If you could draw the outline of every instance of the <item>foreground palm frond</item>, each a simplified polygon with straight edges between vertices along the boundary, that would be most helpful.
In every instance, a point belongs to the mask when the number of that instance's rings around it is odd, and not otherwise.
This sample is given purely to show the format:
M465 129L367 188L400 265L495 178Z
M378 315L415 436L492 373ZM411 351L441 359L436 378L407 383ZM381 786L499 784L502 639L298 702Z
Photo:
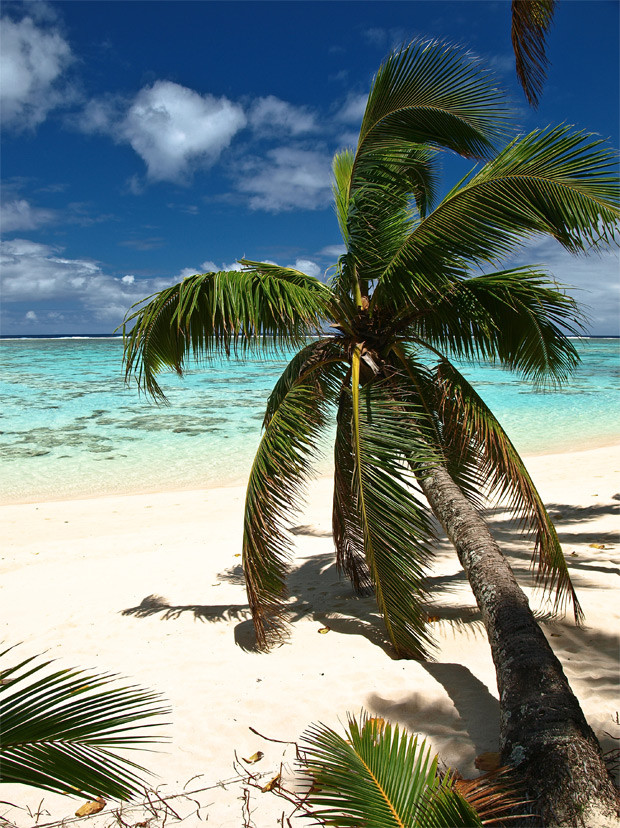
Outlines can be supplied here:
M401 142L442 146L465 156L474 157L489 156L494 142L505 130L507 118L502 96L495 86L492 76L484 72L464 51L437 41L416 40L407 46L391 54L381 66L374 80L361 126L352 187L356 187L363 173L366 158L378 148L387 147L392 149Z
M416 330L411 333L425 343L449 353L458 359L497 362L507 369L519 372L523 377L540 385L565 382L578 364L578 354L570 337L583 333L580 313L575 302L545 273L533 268L513 268L457 281L442 297L433 297L424 311L415 320Z
M458 791L451 776L439 774L437 758L426 744L389 723L369 717L364 711L359 720L349 715L345 739L326 726L314 726L306 732L303 745L313 782L308 802L318 810L314 813L324 824L341 828L453 828L482 826L481 818Z
M334 450L334 490L332 520L333 537L336 553L336 562L338 570L349 578L358 595L368 591L372 586L372 580L365 557L363 528L360 522L356 498L354 497L355 459L351 438L352 434L351 427L353 421L352 398L348 390L342 390L338 403L337 423Z
M421 464L436 461L437 457L424 438L420 439L419 430L409 427L416 413L394 403L385 387L376 383L359 390L358 360L354 358L352 381L352 416L350 438L353 466L351 501L361 530L364 555L373 584L378 605L383 615L389 637L398 655L424 658L432 647L432 640L427 628L427 614L424 610L424 577L432 555L432 545L435 535L429 512L416 495L414 478L408 471L408 460L415 456Z
M284 627L284 600L286 596L285 576L288 568L290 541L287 531L291 516L301 505L300 499L309 476L316 449L317 438L325 424L326 409L335 397L343 372L341 364L319 362L283 394L268 421L253 464L248 484L244 519L243 566L248 596L259 646L264 648L278 638ZM281 383L285 386L289 383L284 378Z
M143 789L142 776L148 770L117 753L116 749L132 749L163 741L162 737L146 732L154 725L167 724L158 719L170 712L160 694L131 685L118 685L118 677L106 674L98 675L77 669L62 669L49 672L51 661L37 662L34 656L0 671L0 713L2 724L2 740L0 748L0 782L22 783L53 792L95 797L101 795L123 800L130 799ZM5 650L0 656L4 658L10 650Z
M545 49L545 39L552 22L557 0L512 0L511 8L512 12L511 37L516 61L517 76L531 106L537 107L546 75L547 59Z
M329 315L330 291L320 281L298 271L262 264L243 262L257 266L251 270L211 273L192 276L150 298L149 302L127 317L123 326L125 341L124 357L126 376L135 375L139 385L155 398L164 399L164 394L154 376L163 369L172 369L181 375L190 352L199 359L233 351L253 352L298 347L305 343L306 336L319 330L322 322ZM130 332L127 327L133 322Z

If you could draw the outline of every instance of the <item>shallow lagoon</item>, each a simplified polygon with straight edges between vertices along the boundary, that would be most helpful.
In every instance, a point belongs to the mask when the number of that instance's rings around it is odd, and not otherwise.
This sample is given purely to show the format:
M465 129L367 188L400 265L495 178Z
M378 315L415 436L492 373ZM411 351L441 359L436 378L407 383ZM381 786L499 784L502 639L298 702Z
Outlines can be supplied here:
M247 478L258 442L266 399L286 360L219 361L207 368L194 368L183 380L172 374L164 375L162 383L171 404L163 406L150 402L133 387L125 385L122 369L122 342L116 338L95 339L32 339L0 341L2 371L0 387L3 403L0 418L0 497L5 502L236 484ZM578 343L583 364L562 391L544 392L495 367L465 366L465 373L497 415L522 454L541 454L610 444L620 439L620 340L591 338ZM319 474L329 470L327 455L318 462Z

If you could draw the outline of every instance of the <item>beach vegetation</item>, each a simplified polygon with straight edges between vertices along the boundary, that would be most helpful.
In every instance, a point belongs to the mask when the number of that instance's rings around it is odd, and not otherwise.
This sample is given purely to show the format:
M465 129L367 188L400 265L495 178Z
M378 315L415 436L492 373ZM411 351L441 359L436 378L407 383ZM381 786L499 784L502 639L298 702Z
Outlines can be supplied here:
M153 733L152 727L165 724L162 718L171 712L159 693L121 682L112 674L94 674L81 669L55 667L51 661L42 661L36 655L0 669L0 719L2 726L0 745L0 782L25 784L47 791L75 796L108 797L123 800L131 799L144 790L144 776L149 774L146 769L128 758L127 751L148 747L165 739ZM4 661L12 649L0 653Z
M321 824L347 828L401 828L405 826L424 828L474 828L492 823L509 812L516 802L515 794L502 782L501 775L494 774L474 780L465 780L450 770L440 768L438 758L425 742L384 720L370 717L364 710L359 717L349 716L344 737L324 725L314 725L304 734L303 751L311 783L310 791L303 801L310 804L312 816Z
M570 336L583 332L583 319L573 299L542 265L516 267L509 259L529 240L546 235L575 255L616 243L620 215L615 156L600 138L564 125L511 135L510 116L493 78L467 52L436 42L415 41L388 56L373 80L356 148L339 152L333 161L334 205L345 248L326 283L290 268L243 259L241 272L197 274L151 297L128 314L124 329L126 375L156 399L165 397L156 377L164 368L183 373L191 359L297 348L268 399L262 438L249 477L244 518L243 567L258 643L266 649L283 635L287 627L286 583L292 545L288 529L292 514L301 505L319 443L335 418L333 529L337 565L358 591L373 590L396 656L425 659L433 648L425 600L438 519L454 544L481 611L495 662L500 699L502 759L518 772L545 825L574 825L585 802L612 812L615 794L596 740L506 558L488 530L481 510L499 497L534 540L533 566L536 580L556 614L571 606L577 623L583 617L554 525L520 455L496 417L465 377L462 362L491 362L539 385L567 382L579 358ZM448 151L480 163L440 197L440 159Z

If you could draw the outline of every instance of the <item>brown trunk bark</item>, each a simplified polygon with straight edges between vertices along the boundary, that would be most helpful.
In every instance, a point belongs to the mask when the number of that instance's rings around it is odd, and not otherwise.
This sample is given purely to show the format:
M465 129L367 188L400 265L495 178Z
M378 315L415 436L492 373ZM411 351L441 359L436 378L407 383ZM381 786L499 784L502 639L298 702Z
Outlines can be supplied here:
M600 747L571 689L561 666L534 617L509 565L480 515L465 497L444 468L436 467L420 482L431 507L456 549L483 617L495 665L500 703L500 745L503 762L515 769L523 781L525 796L533 801L527 808L538 817L522 824L552 827L618 825L616 791L602 757Z

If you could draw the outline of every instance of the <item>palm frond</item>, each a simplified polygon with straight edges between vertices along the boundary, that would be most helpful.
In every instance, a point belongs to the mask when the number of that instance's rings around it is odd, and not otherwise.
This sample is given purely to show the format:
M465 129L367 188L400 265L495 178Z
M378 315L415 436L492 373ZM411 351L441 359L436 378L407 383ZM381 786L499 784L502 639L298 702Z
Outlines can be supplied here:
M351 443L354 459L352 498L363 533L365 558L372 580L378 605L384 619L389 637L398 654L419 658L425 656L432 642L426 624L427 616L423 608L425 571L430 561L434 531L427 509L416 496L414 479L408 471L407 462L414 456L421 462L432 462L435 456L419 433L411 425L415 420L415 411L395 402L387 387L379 382L367 385L360 394L359 388L359 348L354 355L352 370L352 402Z
M396 141L394 146L372 150L365 159L364 182L358 182L350 197L347 230L347 242L348 254L355 264L356 272L362 276L362 294L368 295L368 284L378 278L384 269L386 261L390 261L405 242L420 218L426 216L435 200L438 178L436 166L437 151L427 146L409 143L401 145Z
M458 370L447 360L442 360L436 367L436 388L439 393L438 408L446 448L453 461L452 473L466 492L477 484L479 491L486 490L489 497L495 496L506 500L510 510L534 536L535 544L532 562L535 568L536 582L548 594L554 592L555 611L561 611L568 598L572 604L576 621L580 621L583 616L555 528L522 460L508 436L488 407Z
M531 106L537 107L545 79L548 62L545 49L545 39L552 22L557 0L512 0L511 9L512 16L511 27L511 35L516 64L517 77Z
M399 142L439 146L469 157L483 157L489 154L493 141L505 130L506 112L492 78L464 51L436 41L415 41L391 54L382 65L374 79L361 127L353 177L353 187L365 181L365 157L372 164L372 152L379 148L392 147Z
M51 661L39 662L31 657L0 671L0 712L2 724L2 740L0 746L0 782L19 782L49 791L76 795L107 796L123 800L131 798L143 788L142 775L149 771L116 753L115 749L136 748L164 740L148 731L154 724L150 720L170 713L160 694L131 685L118 685L118 677L108 674L98 675L77 669L62 669L49 672Z
M299 383L318 370L337 363L341 363L345 357L341 344L336 338L323 338L311 343L297 352L288 364L273 388L267 401L263 427L267 427L273 416L294 385Z
M467 266L493 263L512 253L527 239L539 234L552 236L571 253L602 248L618 240L620 201L614 154L603 146L603 141L582 132L571 132L568 126L536 131L513 142L478 172L447 194L434 211L414 227L407 239L384 268L376 294L378 303L385 295L393 302L419 302L421 293L417 281L423 277L426 285L435 278L437 291L444 290L450 273L457 279Z
M364 555L364 535L354 496L355 457L352 444L352 401L351 394L345 391L340 396L338 408L336 433L334 451L334 494L332 520L333 535L338 570L350 579L356 592L360 594L367 592L372 586L372 581Z
M323 320L328 314L331 293L328 287L316 279L298 271L265 264L244 262L252 270L211 273L192 276L150 298L148 302L126 318L123 326L125 377L135 376L139 386L155 398L166 399L155 377L162 369L172 369L181 375L190 353L201 360L219 354L228 356L238 349L257 352L303 345L309 334L319 331Z
M456 281L441 296L429 295L427 308L421 312L413 311L411 333L419 340L460 359L495 362L538 384L566 381L578 363L578 354L569 336L583 333L582 316L574 299L568 295L544 272L530 268L514 268ZM407 320L405 316L400 323L405 327Z
M243 547L243 567L249 603L251 609L259 648L267 648L281 636L285 628L286 574L288 570L291 543L286 529L292 513L301 506L301 499L318 446L318 437L325 423L326 410L334 398L344 369L336 363L320 364L314 370L292 385L270 417L261 441L250 473L245 504Z
M307 801L318 809L315 813L325 824L345 828L452 828L482 826L482 820L456 788L452 776L439 774L437 756L433 756L425 740L420 741L399 728L362 712L359 721L354 717L348 716L348 727L344 738L325 725L315 725L304 734L303 747L314 784Z
M347 149L335 154L332 163L332 168L334 181L333 185L334 203L334 208L343 240L346 246L348 242L348 229L351 177L354 161L354 153Z

